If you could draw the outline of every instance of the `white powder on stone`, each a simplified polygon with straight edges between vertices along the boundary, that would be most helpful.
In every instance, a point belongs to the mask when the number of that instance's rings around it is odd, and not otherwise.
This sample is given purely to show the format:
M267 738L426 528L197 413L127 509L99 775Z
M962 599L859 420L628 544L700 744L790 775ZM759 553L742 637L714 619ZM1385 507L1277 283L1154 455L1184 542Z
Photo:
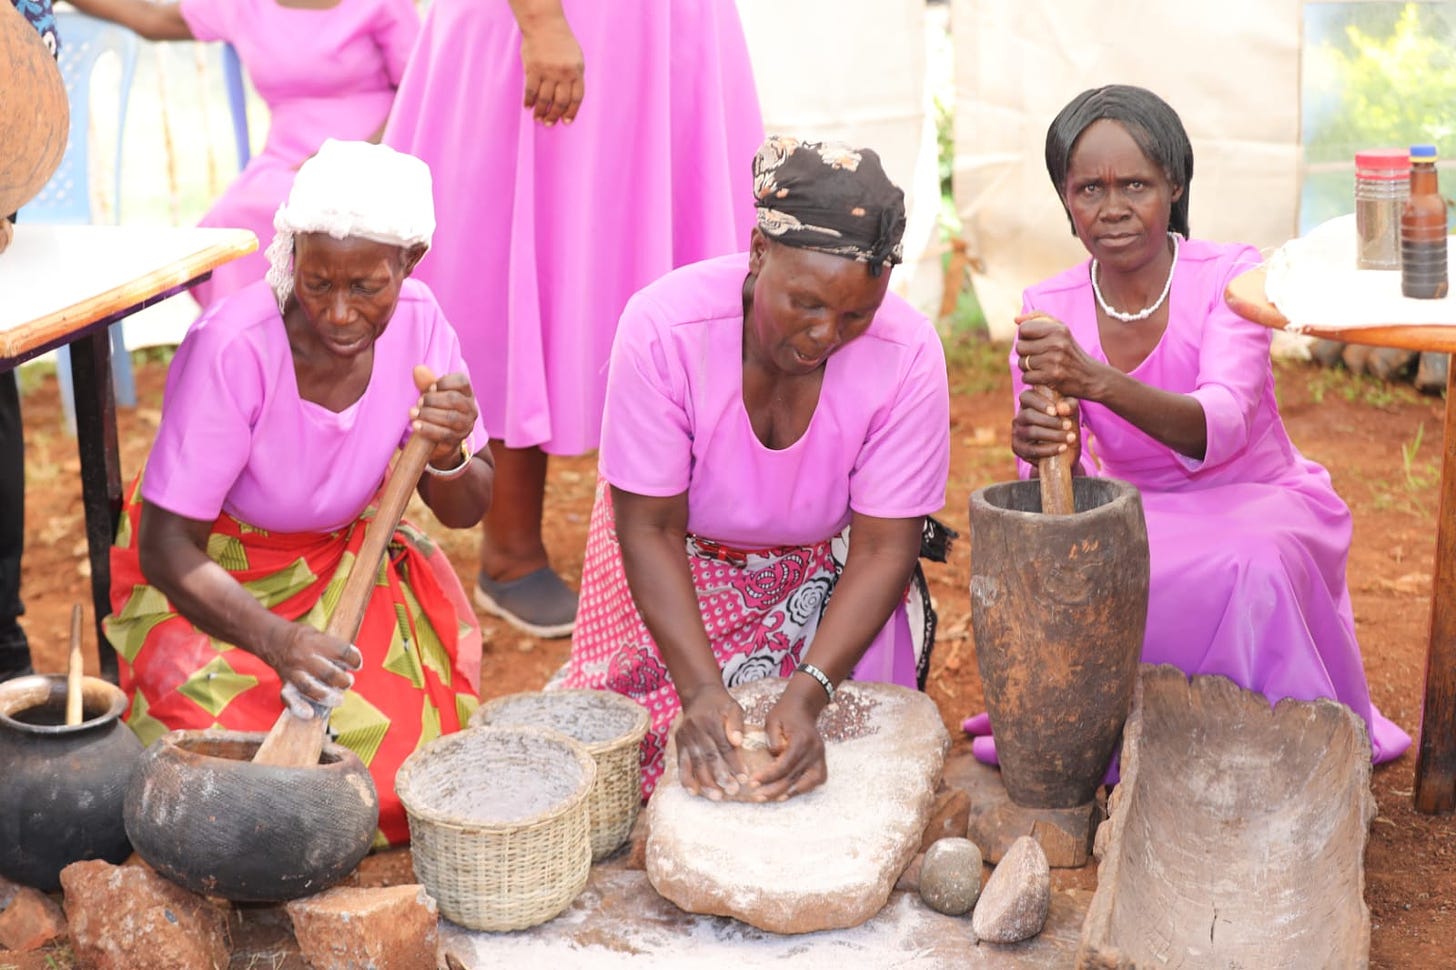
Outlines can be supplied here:
M767 889L790 888L797 894L829 894L860 888L879 873L899 841L887 835L914 821L892 812L900 802L866 796L865 779L873 776L875 790L902 791L926 786L924 765L912 759L884 760L885 748L871 735L857 740L826 744L827 782L817 790L779 802L760 803L718 802L692 795L679 785L661 786L653 798L663 800L653 814L653 838L669 837L694 868L713 872L724 894L735 904L746 903ZM814 847L804 845L804 833L813 832ZM897 716L893 706L876 713L886 717ZM676 860L661 859L664 869L670 873Z
M672 761L650 804L646 869L654 888L679 905L696 912L730 914L760 927L804 929L840 925L883 904L896 878L917 847L948 739L933 703L920 694L888 685L846 684L820 719L828 778L822 787L782 802L718 802L688 793L678 782ZM750 722L766 711L784 687L784 681L760 681L732 690Z
M973 947L967 926L965 943L952 953L938 952L925 944L932 936L945 934L945 917L930 911L909 894L901 894L869 921L854 928L788 936L768 933L727 918L693 916L686 925L651 921L616 922L602 944L585 945L572 937L590 923L591 911L575 906L550 923L524 933L483 933L463 929L442 918L440 922L442 945L468 969L546 967L556 970L769 970L948 970L964 966Z

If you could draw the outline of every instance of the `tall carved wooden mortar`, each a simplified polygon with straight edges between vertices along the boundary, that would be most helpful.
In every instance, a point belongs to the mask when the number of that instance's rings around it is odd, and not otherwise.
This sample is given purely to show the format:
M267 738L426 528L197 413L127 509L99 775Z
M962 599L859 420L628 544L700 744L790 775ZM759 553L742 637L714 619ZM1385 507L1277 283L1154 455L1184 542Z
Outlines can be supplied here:
M1095 797L1116 747L1132 701L1146 621L1149 577L1147 536L1140 496L1131 484L1113 479L1079 477L1072 481L1067 501L1071 514L1045 514L1038 480L996 484L975 492L970 499L972 622L979 668L1009 802L973 818L971 834L989 861L998 861L1017 836L1031 834L1041 844L1052 867L1078 867L1088 860L1097 819Z

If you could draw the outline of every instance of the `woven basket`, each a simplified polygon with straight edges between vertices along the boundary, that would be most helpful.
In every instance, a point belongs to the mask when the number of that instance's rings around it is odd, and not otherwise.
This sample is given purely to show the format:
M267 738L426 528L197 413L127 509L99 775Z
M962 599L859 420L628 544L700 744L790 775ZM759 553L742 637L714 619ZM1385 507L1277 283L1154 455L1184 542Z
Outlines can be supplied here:
M470 929L497 931L522 929L542 923L561 913L584 887L591 865L587 799L596 777L595 763L581 744L558 732L528 727L477 727L441 737L410 755L398 771L395 787L408 815L414 871L447 918Z
M575 689L520 693L504 696L483 704L470 718L470 725L528 725L561 731L584 745L597 764L597 778L589 799L593 862L611 855L626 841L641 805L641 778L639 746L649 724L648 710L629 698L610 691Z

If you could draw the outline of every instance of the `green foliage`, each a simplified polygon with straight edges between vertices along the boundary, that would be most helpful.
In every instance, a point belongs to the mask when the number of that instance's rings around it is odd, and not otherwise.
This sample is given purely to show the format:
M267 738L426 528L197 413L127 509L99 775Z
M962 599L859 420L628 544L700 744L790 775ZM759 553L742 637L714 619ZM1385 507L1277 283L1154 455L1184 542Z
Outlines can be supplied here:
M1456 1L1433 3L1306 3L1302 87L1303 143L1307 170L1301 202L1300 224L1302 232L1330 218L1353 211L1353 160L1356 150L1434 142L1442 154L1456 155L1452 137L1456 132Z
M1330 4L1348 21L1342 34L1312 45L1306 51L1306 97L1315 127L1306 131L1306 157L1311 162L1334 161L1349 162L1357 148L1387 146L1398 147L1420 142L1433 142L1441 147L1456 131L1456 49L1452 45L1451 4Z

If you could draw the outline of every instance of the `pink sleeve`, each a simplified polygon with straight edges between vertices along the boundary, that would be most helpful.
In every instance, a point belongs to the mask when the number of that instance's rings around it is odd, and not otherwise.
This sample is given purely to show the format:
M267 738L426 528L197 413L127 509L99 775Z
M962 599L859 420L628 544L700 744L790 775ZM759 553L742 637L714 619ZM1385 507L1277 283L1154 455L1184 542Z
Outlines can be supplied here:
M925 339L911 351L912 357L901 378L896 397L880 422L872 426L852 471L850 481L850 506L858 514L882 518L906 518L936 512L944 506L949 464L949 404L948 381L942 346L933 328L927 321L924 326Z
M605 399L599 465L601 476L614 486L636 494L658 497L674 496L687 491L691 475L692 425L686 406L686 380L680 362L675 358L663 332L640 297L634 297L624 310L611 353Z
M179 11L197 41L229 41L234 31L234 11L237 5L235 0L180 0Z
M411 369L418 363L427 366L438 378L448 374L461 373L470 378L469 370L461 351L458 335L445 316L432 292L422 285L421 290L425 297L420 305L423 351L419 360L408 362ZM475 454L487 445L490 436L483 422L483 414L478 413L474 427L468 439L469 450ZM400 440L400 447L404 445L413 432L408 424ZM475 391L473 379L471 390Z
M1223 300L1227 283L1235 276L1261 261L1256 249L1245 247L1231 260L1212 295L1200 337L1198 379L1192 395L1203 407L1206 424L1206 446L1202 462L1183 459L1189 469L1205 470L1217 467L1247 447L1252 423L1261 402L1263 390L1271 372L1270 353L1272 330L1239 317Z
M376 39L382 51L387 72L393 87L398 87L421 28L420 18L412 0L385 0L376 32Z
M248 460L252 446L252 430L262 401L265 382L262 362L245 340L230 337L204 324L187 333L169 369L159 429L143 475L142 492L144 500L186 518L207 521L215 519Z

